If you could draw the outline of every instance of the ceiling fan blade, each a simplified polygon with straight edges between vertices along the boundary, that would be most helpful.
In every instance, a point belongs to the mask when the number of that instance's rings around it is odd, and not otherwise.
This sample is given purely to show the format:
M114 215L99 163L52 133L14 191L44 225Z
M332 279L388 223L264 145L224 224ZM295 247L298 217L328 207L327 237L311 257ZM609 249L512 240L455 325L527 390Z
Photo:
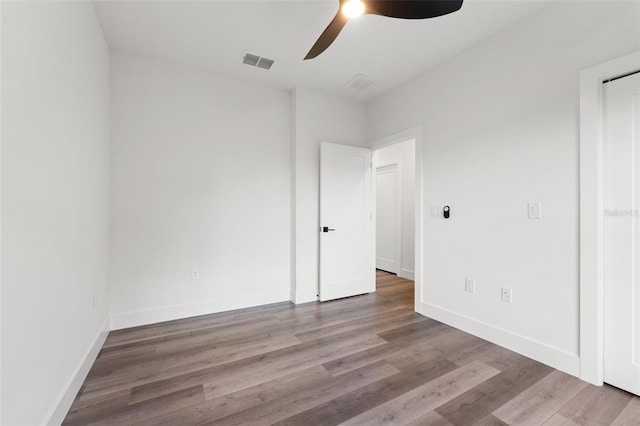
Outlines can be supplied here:
M348 21L348 19L339 9L337 13L305 57L304 60L315 58L331 45Z
M437 17L457 11L461 8L463 0L364 0L366 7L365 13L379 15L388 17L408 19L421 19Z

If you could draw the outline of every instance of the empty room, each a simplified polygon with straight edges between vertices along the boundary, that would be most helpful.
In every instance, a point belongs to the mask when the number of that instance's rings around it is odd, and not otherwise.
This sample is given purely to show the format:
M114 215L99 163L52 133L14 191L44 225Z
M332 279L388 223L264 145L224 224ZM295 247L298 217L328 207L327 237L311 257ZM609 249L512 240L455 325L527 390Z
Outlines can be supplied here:
M150 0L0 1L0 424L4 426L69 425L421 425L640 426L640 0Z

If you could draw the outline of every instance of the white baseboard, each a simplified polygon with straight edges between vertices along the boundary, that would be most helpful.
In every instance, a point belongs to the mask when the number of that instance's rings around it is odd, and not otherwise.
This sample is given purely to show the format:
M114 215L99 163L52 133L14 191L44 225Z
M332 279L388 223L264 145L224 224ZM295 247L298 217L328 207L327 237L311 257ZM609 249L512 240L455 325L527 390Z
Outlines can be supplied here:
M63 421L84 381L99 353L109 333L109 320L107 317L93 342L88 349L64 389L47 415L43 424L50 425L60 425Z
M492 325L471 318L428 303L423 302L421 314L511 350L579 378L580 368L580 360L578 356L535 340Z
M411 270L406 270L408 269L401 268L397 274L399 277L414 281L415 279L415 272Z
M389 272L394 273L396 273L396 262L397 261L378 257L375 260L375 265L376 269L378 269Z
M312 290L300 291L292 290L291 295L292 295L291 300L293 303L298 304L313 302L316 302L318 299L318 295L316 290Z
M150 309L126 312L111 313L111 330L115 330L173 320L196 316L246 308L273 303L290 301L290 293L288 287L273 291L222 298L177 305L164 306Z

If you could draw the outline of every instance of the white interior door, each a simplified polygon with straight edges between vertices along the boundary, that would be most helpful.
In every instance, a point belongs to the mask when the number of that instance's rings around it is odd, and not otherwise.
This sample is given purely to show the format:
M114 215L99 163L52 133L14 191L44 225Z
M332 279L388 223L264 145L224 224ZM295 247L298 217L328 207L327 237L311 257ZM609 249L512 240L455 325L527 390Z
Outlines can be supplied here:
M393 273L397 273L399 260L397 242L399 236L397 227L399 211L398 210L399 203L398 182L399 180L397 163L386 166L376 168L376 268Z
M640 204L640 73L605 83L605 132L603 157L604 235L604 381L640 396L640 270L639 266L640 248Z
M321 146L320 177L320 271L319 300L324 301L366 293L375 291L375 272L373 266L372 190L371 153L368 149L323 142Z

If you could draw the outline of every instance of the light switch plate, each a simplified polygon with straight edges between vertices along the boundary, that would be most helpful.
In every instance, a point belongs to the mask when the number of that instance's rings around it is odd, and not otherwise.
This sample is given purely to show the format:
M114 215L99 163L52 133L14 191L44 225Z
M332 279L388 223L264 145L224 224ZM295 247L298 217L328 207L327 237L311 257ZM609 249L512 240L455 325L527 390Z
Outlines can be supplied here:
M469 292L470 293L475 293L475 280L468 278L466 278L465 281L465 291Z
M528 218L531 219L541 219L542 215L542 208L540 203L528 203Z

